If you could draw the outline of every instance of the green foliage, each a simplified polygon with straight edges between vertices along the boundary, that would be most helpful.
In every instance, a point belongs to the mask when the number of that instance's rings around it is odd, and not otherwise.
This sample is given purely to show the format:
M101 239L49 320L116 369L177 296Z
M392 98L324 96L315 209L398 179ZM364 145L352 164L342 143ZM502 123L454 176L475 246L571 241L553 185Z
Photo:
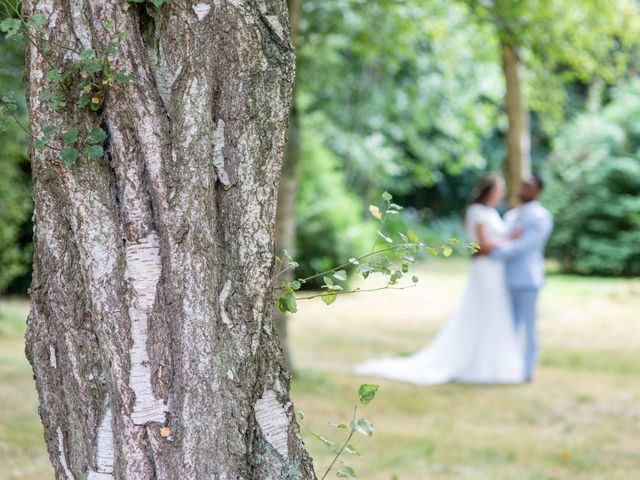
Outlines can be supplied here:
M640 275L640 81L635 79L614 90L611 103L604 108L582 114L564 129L556 141L552 166L553 176L546 195L546 202L553 211L556 225L549 247L550 253L559 260L565 270L585 274L620 275Z
M373 426L371 422L365 418L356 418L359 405L355 405L352 418L349 424L331 422L328 424L339 430L343 430L347 432L346 438L338 449L336 442L329 439L312 431L307 427L307 429L313 436L327 447L335 455L330 465L321 478L321 480L324 480L333 469L336 462L340 461L341 465L336 472L337 478L358 478L355 471L341 456L345 453L352 455L360 455L358 451L349 443L356 433L370 438L373 434ZM367 405L374 399L376 394L379 389L379 385L369 384L361 384L358 389L358 394L359 400L362 405ZM303 412L298 412L298 420L301 424L305 416Z
M300 164L298 197L296 205L296 259L300 264L298 271L300 276L307 277L317 272L325 271L341 263L355 253L366 252L370 245L369 241L373 231L370 225L364 225L361 217L363 208L357 197L346 188L344 174L338 159L323 146L314 126L325 121L322 119L305 128L303 138L303 156ZM322 284L319 279L307 285L318 287Z
M28 273L31 254L30 231L29 225L32 209L29 165L26 155L28 140L27 134L15 121L19 120L24 126L27 116L23 96L10 93L0 94L0 131L2 138L0 142L0 195L0 292L4 291L12 282ZM9 40L0 42L0 90L11 92L20 92L23 62L22 53L22 40L16 35ZM0 21L0 30L8 32L10 26L17 27L16 19L5 18Z

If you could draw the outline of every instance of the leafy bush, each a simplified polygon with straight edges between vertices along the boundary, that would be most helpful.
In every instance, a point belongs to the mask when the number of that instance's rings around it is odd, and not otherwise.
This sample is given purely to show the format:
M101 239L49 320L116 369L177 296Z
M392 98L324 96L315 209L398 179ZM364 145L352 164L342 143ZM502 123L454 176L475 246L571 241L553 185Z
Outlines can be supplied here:
M372 224L365 224L363 218L367 207L345 187L344 173L337 158L323 146L311 125L307 125L303 130L303 151L300 163L298 199L296 205L296 245L295 260L300 264L299 271L300 276L305 277L328 269L347 261L350 257L367 252L375 238L375 231Z
M546 202L554 212L556 228L550 243L550 253L559 260L564 270L584 274L619 275L640 275L640 81L633 80L612 92L612 101L604 108L581 115L561 133L556 142L552 163L553 176L546 195Z
M22 88L21 77L23 59L22 42L4 40L0 45L0 134L2 139L0 143L0 194L0 292L5 290L16 279L23 280L20 287L24 287L24 277L29 275L31 257L30 218L32 209L29 165L26 157L27 145L27 135L15 122L11 114L15 114L20 119L22 124L26 125L26 109L22 95L16 95L17 103L13 103L11 92L20 92Z

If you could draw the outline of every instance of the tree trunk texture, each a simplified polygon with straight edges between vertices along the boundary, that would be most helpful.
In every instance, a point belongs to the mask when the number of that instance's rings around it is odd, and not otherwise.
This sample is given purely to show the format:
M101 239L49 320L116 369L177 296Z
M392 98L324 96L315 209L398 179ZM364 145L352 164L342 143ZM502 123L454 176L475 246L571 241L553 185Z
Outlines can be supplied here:
M200 3L172 0L160 8L117 0L25 0L23 14L43 13L48 19L48 32L27 50L27 89L31 135L38 137L44 125L53 124L86 132L99 125L108 133L103 160L95 161L80 157L71 168L62 164L55 149L31 150L35 207L35 248L31 311L28 322L27 354L34 371L46 441L57 479L172 479L314 479L312 463L303 446L288 393L289 378L271 322L275 219L278 183L295 67L285 0L206 0ZM132 83L109 86L101 113L72 106L54 112L41 99L41 93L51 88L50 65L67 65L77 61L77 51L91 48L102 53L110 40L108 22L114 21L116 32L126 32L114 64L134 77ZM46 41L53 49L45 55L41 48Z
M506 137L506 147L507 153L505 165L505 173L508 189L508 204L511 209L518 204L517 192L522 179L531 174L530 147L530 138L529 119L523 95L520 73L521 63L516 46L506 41L502 41L502 61L506 87L505 101L508 120L508 129Z
M298 186L298 166L301 153L299 115L296 105L296 96L294 87L292 104L289 116L289 125L287 141L281 173L276 220L276 250L278 254L285 250L295 258L295 239L296 227L295 208ZM292 371L293 367L288 339L287 327L288 315L274 308L273 319L284 354L286 366ZM295 48L298 43L299 20L302 12L302 0L288 0L293 44ZM292 281L294 276L292 271L286 271L280 281Z

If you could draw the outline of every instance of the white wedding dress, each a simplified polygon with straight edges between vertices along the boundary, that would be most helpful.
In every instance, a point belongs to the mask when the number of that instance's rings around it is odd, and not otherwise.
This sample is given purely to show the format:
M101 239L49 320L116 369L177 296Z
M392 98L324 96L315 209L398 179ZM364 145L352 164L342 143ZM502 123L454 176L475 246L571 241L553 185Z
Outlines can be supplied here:
M520 350L512 320L512 315L505 278L504 263L487 257L477 257L472 260L468 280L462 297L453 314L428 347L410 356L370 360L356 367L355 372L359 374L399 380L421 385L429 385L453 382L476 383L480 384L519 383L524 381L523 355ZM499 241L506 236L506 226L495 209L479 204L469 206L465 219L465 226L470 239L477 242L475 231L478 224L483 224L488 240Z

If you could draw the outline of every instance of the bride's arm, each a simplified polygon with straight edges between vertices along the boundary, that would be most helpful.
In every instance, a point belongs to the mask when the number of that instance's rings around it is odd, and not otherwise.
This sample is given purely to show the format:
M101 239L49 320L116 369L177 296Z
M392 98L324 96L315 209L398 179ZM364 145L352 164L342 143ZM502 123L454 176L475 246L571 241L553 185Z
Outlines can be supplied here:
M480 246L480 251L477 253L480 255L486 255L490 254L492 250L496 248L499 244L489 241L485 231L485 227L482 223L478 223L475 227L475 231L479 246Z

